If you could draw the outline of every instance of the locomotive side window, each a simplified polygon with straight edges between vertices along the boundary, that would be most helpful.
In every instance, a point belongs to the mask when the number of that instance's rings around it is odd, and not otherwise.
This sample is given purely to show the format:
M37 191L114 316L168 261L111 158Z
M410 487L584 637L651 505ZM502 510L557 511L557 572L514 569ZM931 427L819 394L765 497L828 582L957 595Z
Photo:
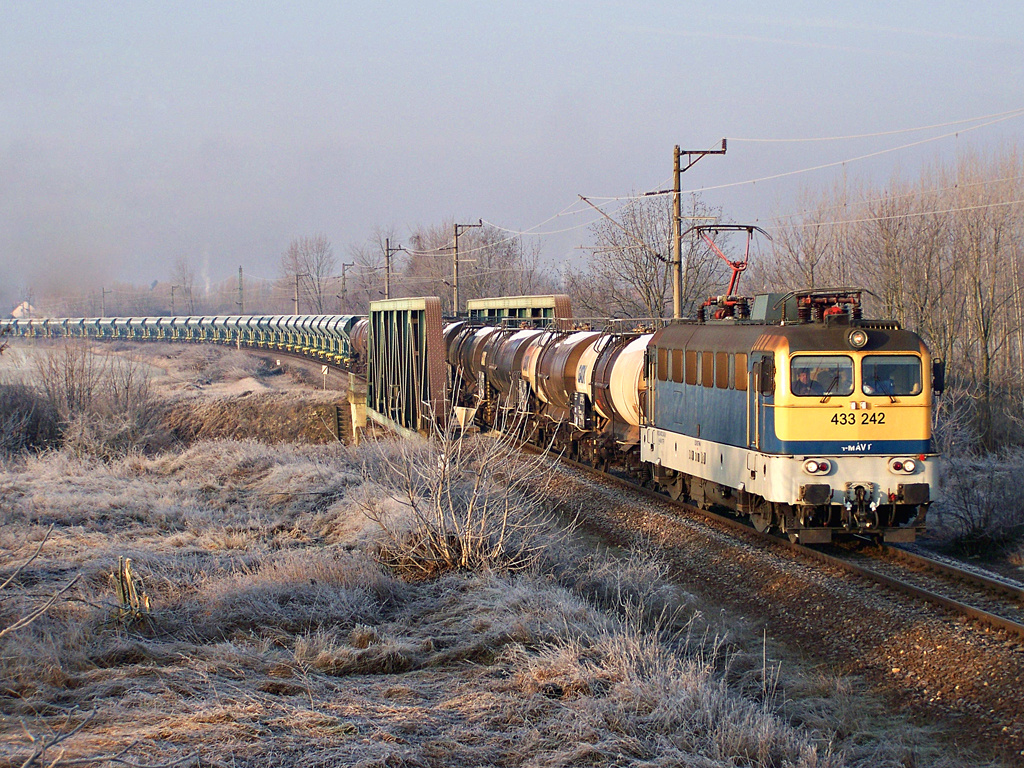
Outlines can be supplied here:
M679 349L674 349L671 354L672 364L672 380L676 383L683 383L683 351Z
M729 384L729 357L728 353L722 352L716 353L716 364L715 387L723 389L727 389Z
M668 351L664 348L657 348L657 377L659 381L667 381L669 377L668 362Z
M737 353L735 357L735 389L739 391L746 391L748 375L747 366L747 355L743 353Z
M864 393L870 395L909 396L920 394L922 390L922 363L919 357L912 355L868 355L862 359L862 388Z
M792 358L790 374L791 390L794 395L808 397L847 396L853 393L853 360L847 355L797 355Z
M696 385L698 377L697 354L695 350L686 350L685 357L685 384Z
M702 385L709 388L714 386L714 353L710 352L701 352L701 371Z

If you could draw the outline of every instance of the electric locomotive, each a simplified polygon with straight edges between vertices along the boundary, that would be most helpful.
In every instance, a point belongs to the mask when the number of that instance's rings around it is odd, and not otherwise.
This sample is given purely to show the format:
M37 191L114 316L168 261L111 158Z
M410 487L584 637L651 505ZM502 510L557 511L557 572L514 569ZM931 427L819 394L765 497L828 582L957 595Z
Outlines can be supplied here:
M803 543L825 543L838 533L867 535L890 541L911 541L924 529L926 512L937 490L938 461L931 444L931 397L942 388L943 364L933 363L922 339L896 323L862 320L859 290L796 292L755 297L751 312L718 309L719 319L666 326L651 338L647 363L648 386L640 447L641 460L651 466L654 481L676 498L685 497L702 506L723 506L749 518L758 530L776 529Z

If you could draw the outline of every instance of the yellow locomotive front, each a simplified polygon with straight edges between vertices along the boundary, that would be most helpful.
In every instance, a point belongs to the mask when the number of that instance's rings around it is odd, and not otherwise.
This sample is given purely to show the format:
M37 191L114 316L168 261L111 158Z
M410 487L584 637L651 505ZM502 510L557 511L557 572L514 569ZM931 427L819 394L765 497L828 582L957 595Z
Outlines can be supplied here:
M768 355L762 363L766 373L774 369L774 376L763 375L754 407L760 453L773 458L774 473L764 497L779 500L781 516L790 515L790 528L840 529L882 535L889 541L910 541L923 528L925 513L937 490L938 463L932 447L931 423L933 365L927 348L918 336L891 323L862 322L854 324L779 326L763 337L758 347Z

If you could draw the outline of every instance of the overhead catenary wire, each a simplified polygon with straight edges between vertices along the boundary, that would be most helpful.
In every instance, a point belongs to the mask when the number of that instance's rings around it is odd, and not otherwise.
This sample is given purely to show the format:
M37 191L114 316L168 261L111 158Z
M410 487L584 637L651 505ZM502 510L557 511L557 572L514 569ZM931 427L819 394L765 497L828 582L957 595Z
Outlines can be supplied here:
M822 213L875 203L895 201L918 197L934 196L949 191L962 188L970 188L1024 180L1024 176L1010 176L997 179L958 183L949 186L916 190L899 194L885 195L878 197L849 200L837 204L814 209L807 209L787 214L780 214L767 217L775 221L800 217L817 213Z
M697 188L682 191L683 194L699 192L706 192L755 184L845 165L855 162L911 148L983 128L1020 116L1024 116L1024 109L1022 109L977 125L908 143L856 156L791 171L782 172L756 178ZM644 195L630 195L610 197L589 196L591 200L614 201L625 201L634 200L644 196L658 196L674 194L672 190L665 190Z
M827 137L799 138L743 138L729 137L728 142L759 143L806 143L854 140L887 136L944 128L954 125L961 125L996 118L1008 119L1014 117L1024 115L1024 106L1012 110L971 118L940 123L924 126L862 134Z
M825 226L836 226L861 223L867 223L928 216L967 212L1018 205L1024 204L1024 199L1008 200L963 207L920 211L906 212L882 216L866 217L851 219L840 219L822 222L806 222L788 225L792 228L811 228ZM775 230L782 230L784 225L777 225L764 225L764 229Z

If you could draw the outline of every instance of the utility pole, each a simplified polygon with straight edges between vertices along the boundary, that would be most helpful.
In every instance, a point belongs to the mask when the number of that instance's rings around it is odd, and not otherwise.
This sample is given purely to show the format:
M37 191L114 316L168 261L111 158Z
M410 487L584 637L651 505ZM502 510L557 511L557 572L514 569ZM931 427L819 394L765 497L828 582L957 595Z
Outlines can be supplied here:
M171 284L171 317L175 316L175 290L178 286Z
M306 273L296 273L294 281L294 295L293 299L294 303L294 315L299 315L299 278L310 276Z
M673 154L674 161L673 178L673 256L672 260L673 274L673 318L679 320L682 316L682 292L684 271L682 261L681 175L706 155L725 155L727 147L725 138L723 137L720 150L681 150L676 144ZM681 167L681 157L684 153L687 157L687 163L685 167Z
M390 285L391 279L391 254L404 250L401 245L391 248L389 238L385 238L385 299L391 299Z
M105 297L107 293L113 291L108 291L105 287L101 287L101 317L106 317L105 302Z
M347 288L346 271L347 267L354 266L354 263L342 263L341 268L342 268L341 281L341 292L340 299L341 303L340 310L343 315L345 311L347 292Z
M243 280L243 270L242 266L239 266L238 273L238 299L237 303L239 316L244 314L244 303Z
M477 224L453 224L453 231L453 314L458 317L459 311L459 262L458 239L462 231L469 228L482 227L482 220L479 220Z

